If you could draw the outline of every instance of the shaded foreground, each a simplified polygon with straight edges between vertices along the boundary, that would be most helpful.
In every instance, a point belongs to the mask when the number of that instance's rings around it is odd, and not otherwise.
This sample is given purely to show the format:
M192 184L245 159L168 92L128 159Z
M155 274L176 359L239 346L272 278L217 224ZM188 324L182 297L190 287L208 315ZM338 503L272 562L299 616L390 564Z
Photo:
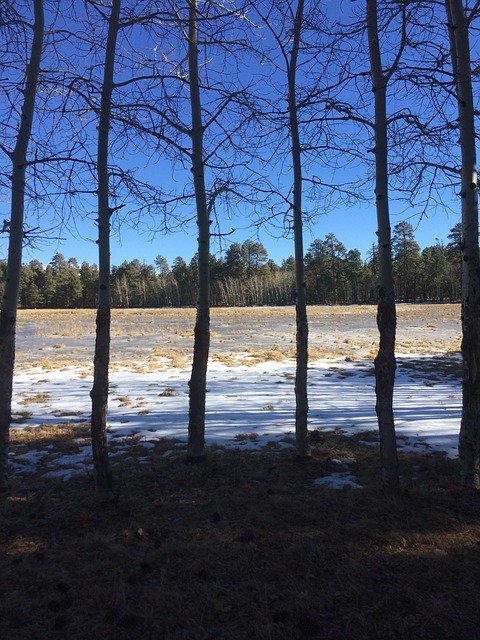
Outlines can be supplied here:
M477 495L457 489L458 464L442 455L401 454L401 472L404 478L415 478L399 499L385 499L376 487L378 450L360 445L366 434L347 438L339 434L313 432L313 460L299 464L291 452L265 449L260 454L211 448L205 465L185 465L183 453L165 457L173 442L160 439L146 457L118 459L116 472L121 478L119 501L104 506L94 502L91 477L79 476L67 483L30 477L14 484L12 493L0 502L0 635L3 640L111 638L156 640L335 639L422 639L473 638L478 632L478 579L480 524ZM316 478L336 470L339 458L355 458L349 465L365 489L337 491L313 484Z

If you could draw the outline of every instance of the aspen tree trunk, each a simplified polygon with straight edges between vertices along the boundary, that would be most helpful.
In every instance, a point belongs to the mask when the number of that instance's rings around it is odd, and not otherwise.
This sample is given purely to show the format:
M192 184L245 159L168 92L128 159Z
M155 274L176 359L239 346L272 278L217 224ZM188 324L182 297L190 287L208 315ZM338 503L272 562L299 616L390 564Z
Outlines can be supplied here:
M189 387L188 458L192 461L199 461L204 458L206 387L206 381L210 341L210 267L209 263L210 243L210 224L205 185L203 149L203 131L199 80L198 63L197 0L189 0L188 58L190 98L192 125L191 133L192 147L192 169L196 206L198 233L198 293L196 321L194 331L194 345L192 369Z
M295 394L296 403L295 420L296 444L298 456L304 457L308 456L308 406L307 383L308 357L308 326L306 296L306 287L304 270L303 225L302 196L302 176L301 153L298 119L298 110L296 90L296 75L304 6L304 0L299 0L295 16L292 47L288 68L288 98L289 120L293 174L293 222L295 257L296 307L296 361Z
M380 336L379 349L374 362L376 385L376 411L379 428L382 483L387 491L396 491L399 485L397 452L393 410L393 396L396 365L395 352L396 322L396 311L392 259L391 232L389 210L387 122L386 102L388 79L383 72L378 34L377 7L377 0L367 0L367 26L372 79L375 105L375 190L378 232L378 295L377 324Z
M10 223L6 279L0 314L0 491L7 490L7 469L14 369L17 308L20 280L24 231L25 184L28 145L30 141L44 37L44 13L43 0L33 0L34 19L32 44L23 93L23 101L21 115L15 147L10 155L12 163L11 184L12 182Z
M109 137L111 118L111 101L114 83L114 69L121 0L112 0L107 39L98 129L97 166L98 220L99 283L94 364L94 382L90 394L92 402L91 428L92 448L96 491L103 497L110 497L113 493L113 481L109 463L106 433L109 377L110 337L111 314L110 265L110 219L112 212L110 205L108 161Z
M463 395L461 424L459 440L459 455L461 466L461 481L466 487L480 488L480 268L478 234L479 230L478 217L478 191L475 136L475 116L473 96L468 23L462 0L446 0L446 7L451 46L452 65L456 85L459 120L461 157L462 265L462 385Z

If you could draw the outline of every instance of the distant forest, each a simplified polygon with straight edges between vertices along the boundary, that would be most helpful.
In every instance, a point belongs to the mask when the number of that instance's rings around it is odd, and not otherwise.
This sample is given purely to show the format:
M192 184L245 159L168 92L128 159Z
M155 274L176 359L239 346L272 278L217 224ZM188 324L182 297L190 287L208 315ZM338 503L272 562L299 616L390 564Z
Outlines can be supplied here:
M211 297L213 306L289 305L295 303L294 260L291 256L279 265L269 258L267 251L261 243L247 239L243 244L233 243L221 259L211 255ZM415 238L413 226L406 220L395 226L392 241L397 300L404 302L426 301L437 302L459 301L460 297L461 277L460 225L456 225L450 232L446 245L439 241L434 245L421 250ZM312 242L305 256L305 277L309 304L345 304L376 303L377 261L376 248L374 244L365 262L357 249L349 250L332 234L327 234L323 240L317 239ZM171 266L163 256L158 256L153 265L134 260L113 267L111 275L113 306L123 308L168 307L194 306L197 301L197 275L198 265L196 256L188 263L181 257L177 257ZM36 259L22 267L19 303L21 308L94 308L97 303L98 281L98 266L84 262L80 264L75 258L66 259L58 252L46 267ZM5 282L6 261L0 261L0 282Z

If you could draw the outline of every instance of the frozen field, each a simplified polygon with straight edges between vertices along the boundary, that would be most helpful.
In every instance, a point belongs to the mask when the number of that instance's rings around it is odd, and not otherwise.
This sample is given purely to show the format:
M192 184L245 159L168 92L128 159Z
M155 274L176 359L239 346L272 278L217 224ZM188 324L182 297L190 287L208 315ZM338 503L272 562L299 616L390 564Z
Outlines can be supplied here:
M213 309L211 361L209 368L207 406L207 441L211 444L249 448L291 446L294 424L294 308ZM34 449L22 439L20 430L26 427L82 426L89 420L94 332L94 311L20 311L14 396L14 418L11 461L15 473L35 472L66 477L90 467L88 442L79 437L77 449L68 454L57 450L53 444ZM113 313L111 386L109 408L109 436L113 455L126 455L132 442L148 451L159 438L175 438L181 442L164 455L174 455L182 449L187 433L188 391L194 310L118 310ZM460 312L458 305L399 305L398 316L398 365L395 407L400 449L443 451L452 456L456 455L461 399L459 376ZM309 314L311 352L309 374L310 430L340 430L346 433L365 432L365 446L376 445L376 425L372 359L376 351L375 307L312 307Z

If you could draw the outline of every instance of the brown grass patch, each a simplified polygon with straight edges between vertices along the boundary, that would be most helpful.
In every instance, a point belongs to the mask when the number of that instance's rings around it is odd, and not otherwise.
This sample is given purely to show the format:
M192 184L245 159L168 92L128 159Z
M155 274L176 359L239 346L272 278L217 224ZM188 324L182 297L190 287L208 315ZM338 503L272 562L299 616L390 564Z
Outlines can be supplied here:
M258 441L259 437L258 433L254 432L249 432L251 433L239 433L234 436L234 440L238 442L246 442L248 441L253 442Z
M84 412L77 410L78 411L68 410L53 410L52 409L51 414L57 417L76 417L80 416Z
M246 453L211 449L204 465L186 465L177 457L161 457L171 444L162 442L148 457L148 464L122 463L119 502L108 505L95 502L89 477L78 477L66 483L36 478L14 481L12 489L0 502L0 614L2 637L11 640L91 639L198 640L217 638L224 640L302 640L307 637L325 640L382 640L386 638L436 640L476 638L478 626L478 575L480 527L478 495L456 488L457 465L443 456L401 455L401 473L405 477L403 494L391 500L377 490L378 465L376 449L359 446L355 439L315 431L312 459L300 464L291 452ZM356 459L348 465L366 487L362 490L338 491L313 485L313 479L339 469L335 457Z
M267 349L262 349L246 348L243 352L214 353L211 360L223 363L227 366L254 366L258 364L270 361L279 362L295 357L295 353L293 349L289 348L283 349L279 347L274 347Z
M295 353L294 349L289 347L283 348L277 346L266 349L262 349L246 348L244 353L246 354L244 364L257 364L269 361L276 361L278 362L295 357Z
M159 396L164 397L170 397L179 396L180 394L174 388L170 387L166 387L162 392L158 394Z
M154 367L158 367L159 363L159 360L164 360L166 365L177 368L182 368L186 363L189 352L184 349L170 349L160 345L156 345L153 349L149 361L150 366Z
M65 370L71 368L79 368L85 366L85 362L78 359L72 357L64 356L57 354L54 359L52 358L42 358L38 360L32 361L29 365L31 366L40 367L46 371L56 371L60 369Z
M461 340L460 336L451 340L438 340L422 338L421 337L413 339L399 339L396 345L396 350L397 354L414 354L418 355L435 354L450 352L459 352Z
M29 395L23 398L18 403L24 405L33 404L43 404L48 402L51 400L51 396L48 392L38 393Z
M115 398L119 403L119 407L126 407L132 405L133 401L130 397L126 396L119 396Z
M79 447L84 445L84 439L89 437L90 429L88 423L76 423L74 424L67 423L58 425L43 425L11 430L10 439L11 443L18 446L23 445L30 448L41 450L50 445L53 445L57 452L70 453L77 451Z
M234 367L244 365L249 363L245 361L245 355L238 353L215 353L211 355L211 360L216 362L220 362L225 365L230 367Z

